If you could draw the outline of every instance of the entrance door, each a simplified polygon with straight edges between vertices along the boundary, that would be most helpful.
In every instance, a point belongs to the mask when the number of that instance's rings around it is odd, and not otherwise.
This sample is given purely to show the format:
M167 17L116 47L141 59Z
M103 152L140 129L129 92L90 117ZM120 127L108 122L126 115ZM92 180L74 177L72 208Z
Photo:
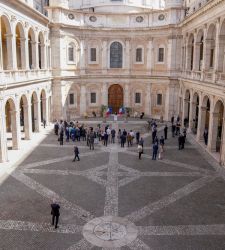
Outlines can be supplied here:
M112 112L114 113L117 112L117 113L119 112L119 108L123 106L123 89L120 85L116 84L115 84L111 86L110 87L108 91L108 106L112 108Z

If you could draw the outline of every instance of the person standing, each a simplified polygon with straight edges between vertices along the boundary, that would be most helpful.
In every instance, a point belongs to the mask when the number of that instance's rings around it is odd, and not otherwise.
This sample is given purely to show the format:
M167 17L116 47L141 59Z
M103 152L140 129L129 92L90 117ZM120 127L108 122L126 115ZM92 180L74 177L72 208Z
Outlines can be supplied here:
M93 130L92 129L89 136L90 136L89 142L90 148L90 150L94 150L94 138L95 138Z
M153 151L152 160L156 160L158 152L158 144L156 143L154 144L153 145Z
M178 145L180 151L182 148L182 135L180 133L178 139Z
M106 131L104 134L104 146L108 147L107 146L108 142L108 133Z
M47 120L43 119L43 126L45 129L46 125L46 121Z
M139 144L140 136L140 132L138 130L136 133L136 143Z
M205 128L203 136L204 138L205 145L209 144L208 143L208 130L206 129Z
M115 129L112 129L111 132L112 143L115 143L115 139L116 133Z
M144 140L141 136L140 142L139 140L139 144L142 146L142 150L144 154Z
M143 150L142 145L138 144L138 149L139 159L141 159L141 154L142 156Z
M132 142L132 138L130 134L131 133L128 133L127 138L127 146L130 147Z
M80 161L79 154L79 150L77 146L74 146L74 152L75 158L74 156L73 162L77 161L76 160L77 157L78 161Z
M117 137L118 139L118 143L121 143L121 137L122 133L120 128L118 131Z
M60 211L60 207L59 205L56 201L53 201L52 205L51 203L51 211L52 219L52 223L53 227L55 224L55 230L58 226L58 223L60 214L59 209Z
M64 129L60 130L59 139L60 145L63 146L63 142L64 134L63 130Z
M165 140L167 140L167 136L168 130L167 123L164 128L164 136Z
M163 136L161 136L160 141L160 146L162 149L163 152L164 150L165 141Z
M126 138L124 134L121 134L120 140L121 144L121 148L122 146L124 149L124 145L126 141Z

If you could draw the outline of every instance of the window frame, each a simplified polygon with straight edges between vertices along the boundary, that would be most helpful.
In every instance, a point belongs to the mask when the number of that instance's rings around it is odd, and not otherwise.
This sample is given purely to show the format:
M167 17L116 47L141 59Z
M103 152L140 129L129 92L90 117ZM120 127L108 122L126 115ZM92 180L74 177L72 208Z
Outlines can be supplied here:
M134 54L134 60L135 64L143 64L144 62L144 50L143 46L139 46L137 47L136 48ZM138 49L141 49L141 61L137 61L137 53Z
M161 106L159 107L163 106L163 94L161 93L157 93L156 96L156 106ZM161 95L161 104L158 103L158 96Z
M77 57L76 45L72 42L70 42L67 47L67 64L72 65L76 65L76 59L77 61L76 55ZM69 50L71 48L73 48L73 60L74 61L70 60L70 57Z
M137 105L141 105L142 103L142 92L140 91L136 91L134 94L134 104ZM141 95L139 96L140 100L140 102L136 102L137 98L136 100L137 97L137 94Z
M72 108L77 107L77 94L74 92L69 92L68 95L68 104L69 108ZM70 95L72 95L73 94L74 102L72 105L70 102Z
M91 91L90 92L90 105L94 105L93 106L97 105L97 92ZM95 94L95 102L92 102L92 94Z
M160 46L158 47L157 56L157 63L160 64L164 64L165 62L165 47L164 46ZM160 52L161 48L163 51L163 59L164 60L160 61Z
M88 50L88 64L99 64L99 50L97 46L90 46ZM96 49L96 61L91 61L91 51L92 49Z

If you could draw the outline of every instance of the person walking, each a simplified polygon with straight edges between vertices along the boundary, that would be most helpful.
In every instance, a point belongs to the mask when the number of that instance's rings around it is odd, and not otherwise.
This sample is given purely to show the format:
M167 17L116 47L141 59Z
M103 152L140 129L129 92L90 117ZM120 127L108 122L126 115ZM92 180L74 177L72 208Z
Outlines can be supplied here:
M163 136L161 136L160 140L159 143L160 141L160 146L162 149L163 152L164 150L165 141Z
M130 134L131 133L128 133L127 138L127 143L128 147L132 146L132 138Z
M126 138L124 134L121 134L120 140L121 144L121 148L122 146L124 149L124 145L126 141Z
M158 159L161 160L163 159L163 155L164 149L162 145L160 145L159 150Z
M118 143L121 143L121 137L122 133L120 128L118 131L117 137L118 141Z
M178 139L178 145L180 151L182 148L182 135L180 133Z
M141 136L139 143L142 147L142 150L144 154L144 140Z
M173 123L171 128L172 130L172 137L176 137L175 136L176 125L174 124Z
M167 123L164 128L164 136L165 140L167 140L167 136L168 130Z
M46 125L46 121L47 120L43 119L43 126L45 129Z
M108 133L106 131L104 134L104 146L106 146L107 148L108 142Z
M76 160L77 157L78 161L80 161L79 154L79 150L77 146L75 144L74 148L74 152L75 158L74 156L73 162L77 161Z
M153 151L152 160L156 160L158 152L158 144L156 143L154 144L153 145Z
M60 207L59 205L56 201L52 201L54 202L51 204L51 209L52 221L52 225L55 226L55 230L58 226L58 223L60 214L59 209L60 211Z
M139 144L140 136L140 132L138 130L136 133L136 143Z
M142 145L138 144L138 149L139 159L141 159L141 155L143 154L143 149Z

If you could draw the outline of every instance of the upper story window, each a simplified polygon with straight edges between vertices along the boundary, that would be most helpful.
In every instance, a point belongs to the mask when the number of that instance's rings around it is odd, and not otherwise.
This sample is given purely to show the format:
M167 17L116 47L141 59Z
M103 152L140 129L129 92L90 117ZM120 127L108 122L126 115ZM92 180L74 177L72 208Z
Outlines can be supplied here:
M164 62L164 48L159 48L158 53L158 62Z
M97 60L97 52L96 48L91 48L90 51L90 61L92 62L96 62Z
M69 95L69 105L74 105L75 104L74 95L75 94L71 93Z
M143 60L143 53L142 48L137 48L136 51L136 62L142 62Z
M123 48L121 43L117 42L113 42L110 47L110 68L122 68L123 58Z
M75 62L75 47L73 43L70 43L68 47L68 61L71 62Z

